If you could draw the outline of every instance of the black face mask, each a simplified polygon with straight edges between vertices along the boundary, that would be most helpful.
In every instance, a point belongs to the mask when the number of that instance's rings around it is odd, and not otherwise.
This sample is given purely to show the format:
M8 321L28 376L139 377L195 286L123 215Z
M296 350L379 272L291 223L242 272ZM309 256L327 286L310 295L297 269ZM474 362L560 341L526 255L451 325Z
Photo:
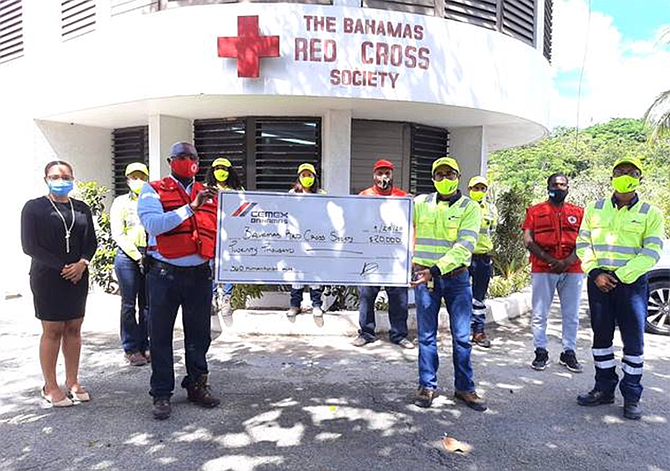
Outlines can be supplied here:
M549 199L553 202L558 203L562 203L565 199L568 193L568 190L553 189L549 189L551 190L548 190Z

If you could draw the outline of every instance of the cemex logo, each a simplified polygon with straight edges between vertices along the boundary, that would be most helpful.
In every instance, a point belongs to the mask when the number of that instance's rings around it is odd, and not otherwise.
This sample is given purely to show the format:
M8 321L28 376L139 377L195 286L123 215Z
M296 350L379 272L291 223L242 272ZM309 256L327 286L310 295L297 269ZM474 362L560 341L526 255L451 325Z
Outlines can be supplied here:
M259 30L259 16L238 16L237 25L238 33L238 37L218 37L218 56L226 58L236 58L238 77L245 78L258 78L260 74L260 59L264 57L280 57L279 46L280 36L261 36Z
M289 212L275 211L253 210L258 204L254 202L245 202L236 210L232 213L231 217L243 217L250 216L250 223L269 223L271 224L284 223L288 224Z

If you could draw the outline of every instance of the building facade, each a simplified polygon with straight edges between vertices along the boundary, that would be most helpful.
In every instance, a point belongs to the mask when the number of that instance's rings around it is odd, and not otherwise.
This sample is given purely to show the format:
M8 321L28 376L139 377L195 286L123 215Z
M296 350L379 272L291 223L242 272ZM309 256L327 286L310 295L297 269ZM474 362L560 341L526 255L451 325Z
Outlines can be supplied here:
M168 173L166 157L170 145L177 140L194 140L205 166L218 156L227 155L241 172L246 189L287 191L299 162L310 161L320 170L323 187L333 194L355 193L371 184L371 162L382 157L396 164L396 184L415 193L431 190L430 164L435 157L449 153L460 160L465 179L485 172L488 152L531 142L546 134L550 88L551 0L308 0L304 2L201 0L0 0L0 135L5 161L18 171L8 184L11 196L10 222L2 252L17 274L2 270L5 293L20 291L27 281L18 237L20 208L27 199L46 193L42 180L44 163L57 158L72 162L79 180L95 180L119 192L125 191L123 169L129 161L145 160L155 179Z

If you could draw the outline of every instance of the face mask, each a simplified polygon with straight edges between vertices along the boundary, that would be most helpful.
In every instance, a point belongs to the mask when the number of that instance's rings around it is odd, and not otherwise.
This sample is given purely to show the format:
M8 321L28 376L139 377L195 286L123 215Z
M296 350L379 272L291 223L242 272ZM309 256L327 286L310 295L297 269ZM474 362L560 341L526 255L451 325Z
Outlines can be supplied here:
M227 181L229 175L229 171L220 169L214 171L214 176L216 180L220 182L224 182Z
M177 159L171 160L170 164L172 172L176 175L183 178L193 178L197 173L199 168L198 164L195 160L188 158L190 159Z
M548 191L548 193L549 199L557 203L562 203L565 199L568 193L568 190L554 189Z
M390 189L392 185L392 178L386 175L382 175L382 176L376 178L377 184L377 186L381 189L385 191Z
M56 180L48 180L48 186L51 194L55 196L60 197L66 196L72 191L74 186L74 182L70 180L65 180L60 179Z
M639 187L640 183L640 179L627 175L621 175L612 179L612 185L617 193L628 193L634 191Z
M299 180L301 184L304 188L310 188L314 184L315 178L313 177L303 176L299 176Z
M128 180L128 185L132 192L136 194L139 194L145 182L143 180L139 179L134 179L136 180Z
M480 191L470 190L469 194L471 199L472 199L477 202L481 202L484 198L486 194L486 192L484 191Z
M458 179L452 180L446 178L442 179L444 180L438 181L433 180L434 185L437 191L442 195L448 195L453 193L457 188L459 183Z

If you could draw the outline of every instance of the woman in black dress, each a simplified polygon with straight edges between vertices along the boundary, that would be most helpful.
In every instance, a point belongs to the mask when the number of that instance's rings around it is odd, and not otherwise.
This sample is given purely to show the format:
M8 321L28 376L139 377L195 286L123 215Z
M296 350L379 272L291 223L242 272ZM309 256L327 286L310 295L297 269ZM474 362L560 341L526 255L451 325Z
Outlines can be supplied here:
M41 393L44 399L56 407L63 407L90 400L89 395L79 383L78 374L81 345L81 330L88 291L88 265L96 250L97 244L91 211L84 202L69 198L68 194L73 188L74 177L71 165L65 162L53 161L45 166L45 180L50 192L45 196L28 201L22 210L21 229L23 251L32 258L30 273L30 284L34 299L36 317L41 321L43 330L40 342L40 361L45 382ZM66 395L60 388L57 381L56 367L60 346L64 356L66 379Z

